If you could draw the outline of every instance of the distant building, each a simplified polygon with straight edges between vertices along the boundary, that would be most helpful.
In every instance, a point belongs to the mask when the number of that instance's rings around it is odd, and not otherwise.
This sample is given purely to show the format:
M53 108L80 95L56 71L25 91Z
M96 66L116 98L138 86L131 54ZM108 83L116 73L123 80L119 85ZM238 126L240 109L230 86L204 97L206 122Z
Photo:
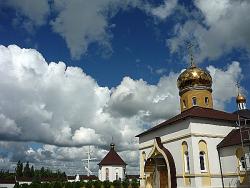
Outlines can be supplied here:
M7 180L5 179L0 179L0 188L13 188L16 182L14 178L12 179Z
M109 152L108 153L102 160L98 165L99 165L99 180L103 181L107 180L112 182L115 180L123 180L125 179L126 169L126 165L127 165L117 153L115 150L115 144L111 143L110 146L111 147Z

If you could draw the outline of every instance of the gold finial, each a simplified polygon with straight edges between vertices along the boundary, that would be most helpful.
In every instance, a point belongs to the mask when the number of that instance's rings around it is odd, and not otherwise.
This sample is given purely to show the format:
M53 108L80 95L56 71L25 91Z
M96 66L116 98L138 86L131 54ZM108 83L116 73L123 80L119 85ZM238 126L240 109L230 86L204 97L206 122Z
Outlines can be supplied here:
M246 98L241 94L240 89L240 85L238 81L237 82L236 87L237 85L237 91L238 93L236 99L237 104L242 103L246 103Z
M190 67L192 68L193 67L197 67L195 65L193 53L192 48L193 48L193 44L189 42L187 42L187 48L189 52L190 58Z

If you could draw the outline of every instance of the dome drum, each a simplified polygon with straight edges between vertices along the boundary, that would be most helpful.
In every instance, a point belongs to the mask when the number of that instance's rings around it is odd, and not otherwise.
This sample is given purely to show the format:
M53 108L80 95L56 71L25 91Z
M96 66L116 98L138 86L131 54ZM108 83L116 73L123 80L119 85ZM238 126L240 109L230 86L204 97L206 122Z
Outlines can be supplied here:
M181 96L188 91L193 90L206 90L212 93L212 88L208 86L209 87L205 86L195 85L193 86L188 86L179 91L179 96Z

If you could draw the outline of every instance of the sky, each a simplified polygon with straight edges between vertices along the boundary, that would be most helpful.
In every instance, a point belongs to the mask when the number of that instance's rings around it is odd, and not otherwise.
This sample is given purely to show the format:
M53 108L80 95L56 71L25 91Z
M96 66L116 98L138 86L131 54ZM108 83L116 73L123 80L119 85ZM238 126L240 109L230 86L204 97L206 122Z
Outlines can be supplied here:
M0 137L0 169L7 170L14 170L17 160L28 161L37 168L43 166L64 171L68 174L86 174L82 160L87 157L86 152L90 144L92 154L97 160L91 163L91 169L95 175L98 169L97 163L105 156L113 139L117 151L128 165L127 174L139 174L139 163L138 140L135 136L147 129L175 115L180 113L178 89L176 83L179 74L189 66L189 56L186 43L191 42L193 46L193 52L197 66L209 71L213 79L213 90L214 108L230 112L236 111L235 97L237 93L236 83L240 82L242 92L247 98L250 87L250 62L250 0L140 0L41 0L37 1L29 0L9 0L0 2Z

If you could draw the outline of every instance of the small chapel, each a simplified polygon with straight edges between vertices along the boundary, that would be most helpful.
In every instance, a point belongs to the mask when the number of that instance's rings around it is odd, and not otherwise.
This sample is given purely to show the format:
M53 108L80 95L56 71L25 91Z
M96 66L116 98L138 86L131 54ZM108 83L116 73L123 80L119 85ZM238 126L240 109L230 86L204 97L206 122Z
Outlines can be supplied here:
M196 188L211 187L216 188L223 187L250 187L250 111L246 107L246 99L239 90L236 99L238 109L232 113L217 110L213 108L212 85L212 76L206 71L196 66L192 54L191 56L191 62L189 67L183 72L179 76L177 80L177 86L179 90L180 106L181 112L177 115L145 131L138 135L139 139L140 165L140 186L143 188L182 188L191 187Z
M107 154L101 161L98 165L99 165L99 168L98 177L100 181L104 181L108 180L108 181L112 182L116 180L123 180L125 179L126 171L126 165L127 165L123 160L118 154L115 150L115 145L116 144L112 143L110 145L110 150Z

